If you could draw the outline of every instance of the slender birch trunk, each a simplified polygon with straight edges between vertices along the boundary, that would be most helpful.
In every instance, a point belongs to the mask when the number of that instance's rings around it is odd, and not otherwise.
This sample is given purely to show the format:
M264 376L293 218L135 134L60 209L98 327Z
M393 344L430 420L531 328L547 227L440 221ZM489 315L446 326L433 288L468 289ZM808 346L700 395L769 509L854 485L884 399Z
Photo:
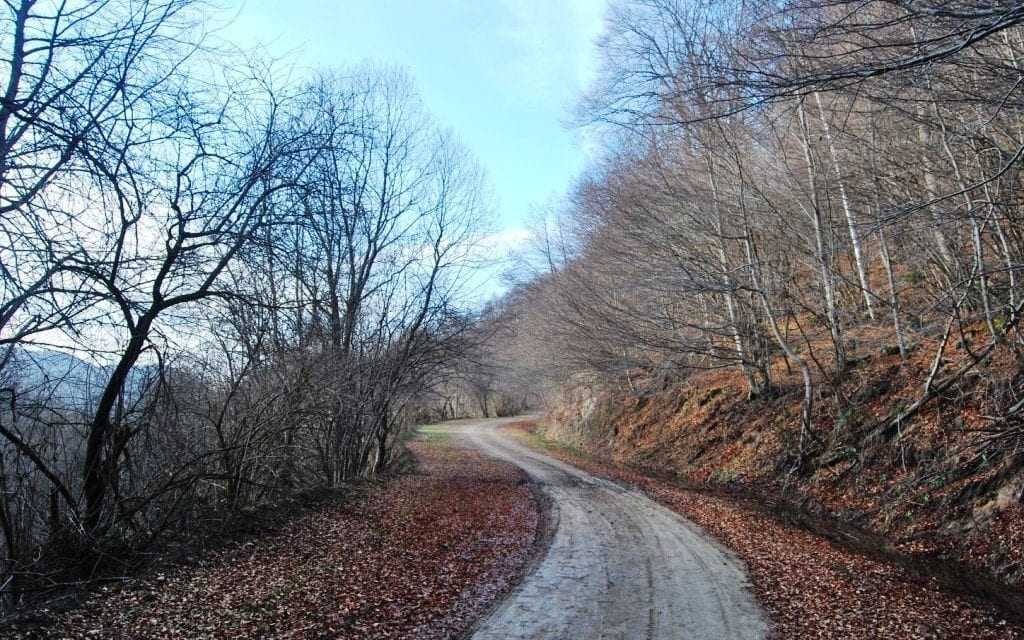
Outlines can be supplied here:
M705 153L705 157L712 194L713 208L715 219L716 249L726 288L725 295L726 306L736 352L749 385L752 394L756 394L758 390L757 385L749 366L749 361L741 332L740 331L734 291L734 284L729 267L725 242L724 225L724 219L721 209L719 193L714 163L709 153Z
M862 245L853 211L850 204L845 182L841 169L830 126L822 105L820 93L814 92L820 119L822 123L834 173L835 173L854 255L855 264L868 315L873 323L876 319L872 299L872 295L864 261Z
M874 193L875 215L878 228L880 252L886 274L889 291L889 303L897 345L902 360L907 361L907 349L900 316L900 306L894 271L887 241L880 197L881 188L876 160L877 146L877 129L872 125L872 148L870 152L870 162L874 187Z
M966 215L970 223L974 266L973 272L977 275L985 322L992 338L995 339L997 334L993 321L982 241L982 231L975 210L975 204L957 159L952 150L945 121L939 112L938 105L932 104L940 125L942 146L951 164L958 187L962 191ZM973 276L968 284L973 284Z
M816 167L811 150L810 137L804 106L802 100L797 108L803 137L802 148L807 167L812 209L810 217L814 228L816 255L824 292L827 318L835 350L837 371L843 371L846 367L846 356L837 312L832 271L825 245L820 200L819 201Z
M928 208L934 224L933 233L940 261L940 267L945 273L951 284L959 280L959 263L950 247L949 240L943 230L941 217L935 207L931 204ZM922 163L926 197L929 202L933 202L938 199L939 191L936 178L930 166L927 156L928 150L931 145L931 135L925 123L925 108L923 103L917 103L916 110L918 120L917 129L918 139L924 151L921 159ZM918 39L916 29L911 23L910 27L915 43Z
M802 466L805 453L805 440L809 438L818 441L817 437L814 433L812 423L814 392L813 380L809 366L804 358L791 347L779 329L775 314L770 304L763 280L760 273L760 268L748 225L744 221L745 227L745 248L750 267L751 280L774 338L788 360L796 362L800 370L804 389L801 414L801 430L799 448L799 461Z
M982 187L988 212L987 219L992 221L993 227L1002 252L1003 262L1009 280L1008 307L1011 312L1016 306L1016 268L1010 244L1002 225L999 220L996 203L992 193L990 183L986 182ZM975 148L976 155L978 159L979 171L984 172L984 168L980 154Z

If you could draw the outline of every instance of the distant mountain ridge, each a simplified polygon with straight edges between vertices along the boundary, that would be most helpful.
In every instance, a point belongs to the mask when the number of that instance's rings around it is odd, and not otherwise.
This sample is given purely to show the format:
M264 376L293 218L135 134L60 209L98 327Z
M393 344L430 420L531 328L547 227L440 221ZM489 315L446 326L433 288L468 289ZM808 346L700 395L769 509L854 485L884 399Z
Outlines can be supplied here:
M93 409L109 378L114 365L97 365L67 353L52 349L14 347L14 352L0 372L0 384L14 389L17 396L30 398L35 401L44 401L48 404L85 411ZM130 374L126 388L129 400L137 399L145 390L156 371L155 367L148 365L134 368Z

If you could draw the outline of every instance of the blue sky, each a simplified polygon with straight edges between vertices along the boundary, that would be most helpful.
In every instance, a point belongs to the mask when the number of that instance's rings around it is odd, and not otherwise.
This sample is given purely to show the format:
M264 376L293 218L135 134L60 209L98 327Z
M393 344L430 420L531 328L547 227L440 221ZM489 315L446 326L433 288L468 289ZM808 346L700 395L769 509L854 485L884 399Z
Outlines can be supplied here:
M335 1L297 0L248 0L238 9L237 18L225 35L243 47L264 44L274 57L286 55L301 68L356 64L367 60L402 66L411 73L426 104L440 123L451 127L484 165L496 191L499 235L494 240L502 246L521 238L531 210L562 194L587 161L580 133L566 126L577 97L591 79L596 65L594 42L600 33L606 0L357 0Z

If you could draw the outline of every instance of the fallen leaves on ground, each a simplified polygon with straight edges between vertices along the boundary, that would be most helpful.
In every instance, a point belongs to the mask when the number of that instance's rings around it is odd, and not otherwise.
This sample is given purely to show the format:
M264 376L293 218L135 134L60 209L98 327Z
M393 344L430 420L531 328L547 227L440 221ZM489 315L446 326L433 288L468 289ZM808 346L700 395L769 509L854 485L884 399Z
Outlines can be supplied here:
M487 459L479 454L434 443L415 442L411 446L420 463L419 471L370 490L367 499L343 506L328 506L298 519L273 536L252 540L207 558L197 567L187 567L151 576L116 593L100 593L82 607L61 616L57 624L20 635L25 638L130 638L135 639L228 638L451 638L464 630L498 597L511 586L524 567L537 531L538 509L520 470L506 463Z
M747 508L724 497L698 493L560 448L550 447L546 451L591 473L636 485L651 497L699 525L746 562L755 592L772 621L775 637L786 639L934 639L979 640L1024 638L1024 630L1005 621L994 608L943 591L933 581L919 578L900 568L842 549L818 536L784 524L766 514ZM526 442L537 446L537 439L525 437Z

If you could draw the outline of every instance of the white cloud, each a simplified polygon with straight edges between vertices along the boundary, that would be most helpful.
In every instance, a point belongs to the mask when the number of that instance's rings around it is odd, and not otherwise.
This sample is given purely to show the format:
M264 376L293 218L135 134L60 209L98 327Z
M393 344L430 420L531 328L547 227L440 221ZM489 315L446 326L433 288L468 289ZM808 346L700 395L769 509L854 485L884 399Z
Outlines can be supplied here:
M479 251L483 254L493 257L500 257L521 249L529 239L531 235L529 230L517 227L505 229L482 237L478 243Z
M594 42L602 30L606 4L601 0L576 0L557 2L546 0L501 0L497 13L500 17L498 35L506 48L505 67L499 70L508 82L513 83L517 92L545 102L563 103L574 98L592 78L595 70Z

